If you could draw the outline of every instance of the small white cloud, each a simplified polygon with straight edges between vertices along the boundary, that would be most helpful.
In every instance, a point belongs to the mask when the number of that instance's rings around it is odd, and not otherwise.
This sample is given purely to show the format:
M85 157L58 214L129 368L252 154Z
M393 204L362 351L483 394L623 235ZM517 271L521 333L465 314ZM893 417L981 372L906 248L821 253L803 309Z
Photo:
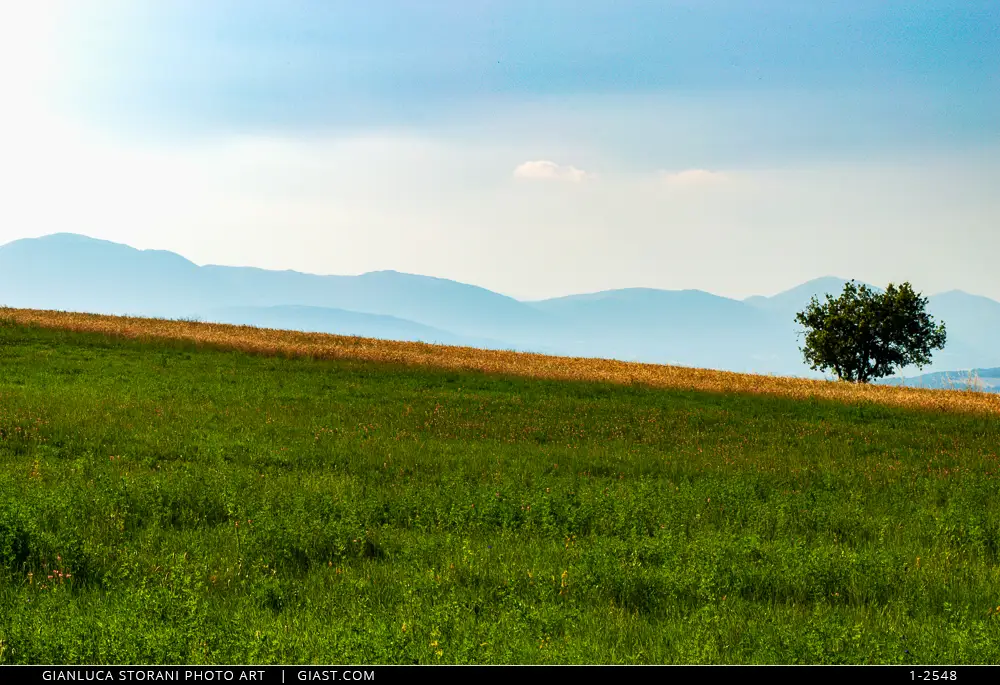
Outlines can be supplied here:
M714 172L702 169L691 169L673 173L663 173L662 177L665 182L671 185L682 186L699 186L719 183L727 180L727 175L718 172Z
M586 172L570 165L560 165L554 162L545 160L524 162L515 169L513 175L518 178L531 179L552 179L578 182L591 175Z

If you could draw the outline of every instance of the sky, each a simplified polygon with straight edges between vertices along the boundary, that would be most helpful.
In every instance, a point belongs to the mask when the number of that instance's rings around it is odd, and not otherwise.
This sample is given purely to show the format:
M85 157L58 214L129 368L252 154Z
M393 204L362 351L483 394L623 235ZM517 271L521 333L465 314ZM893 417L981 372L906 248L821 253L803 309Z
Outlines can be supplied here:
M601 0L340 1L336 0L36 0L0 8L0 188L0 242L67 231L180 254L195 262L345 275L385 269L455 279L526 300L625 287L699 289L735 298L780 292L812 278L834 275L880 285L908 281L926 295L956 289L1000 299L1000 5L994 0L943 1Z

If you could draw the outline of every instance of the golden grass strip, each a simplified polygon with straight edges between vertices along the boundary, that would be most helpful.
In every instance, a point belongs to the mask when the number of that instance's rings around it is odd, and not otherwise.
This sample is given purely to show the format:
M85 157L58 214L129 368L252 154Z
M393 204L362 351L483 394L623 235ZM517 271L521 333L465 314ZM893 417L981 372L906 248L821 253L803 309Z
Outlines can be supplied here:
M802 399L813 398L852 402L868 402L930 410L956 411L1000 415L1000 394L977 391L911 388L737 373L704 369L590 358L576 358L334 335L198 322L0 307L0 318L13 323L139 339L189 340L199 344L259 354L374 361L550 379L598 381L710 392L768 394Z

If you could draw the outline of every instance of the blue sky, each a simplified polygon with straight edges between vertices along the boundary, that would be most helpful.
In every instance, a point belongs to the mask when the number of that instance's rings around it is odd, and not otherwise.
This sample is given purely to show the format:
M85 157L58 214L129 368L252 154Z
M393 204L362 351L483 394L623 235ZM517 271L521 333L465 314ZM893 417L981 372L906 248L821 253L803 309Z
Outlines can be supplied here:
M558 97L677 94L685 96L734 94L772 99L778 94L854 93L858 97L918 104L922 97L947 96L913 113L878 111L885 134L902 126L911 136L942 134L965 140L980 134L996 135L1000 83L1000 10L995 2L871 1L809 3L715 0L708 2L547 0L380 2L214 0L210 2L98 2L80 3L63 33L69 74L60 93L70 111L86 113L108 124L154 135L180 129L196 135L237 130L310 132L424 125L446 117L453 107Z
M385 268L455 278L524 298L617 287L699 288L731 296L770 293L828 272L878 283L906 279L933 292L957 287L1000 299L1000 282L988 254L1000 248L997 188L1000 174L1000 7L995 1L939 2L565 1L333 2L57 0L32 9L7 8L0 63L21 109L5 113L4 134L21 155L2 163L24 203L7 209L0 240L71 230L132 244L174 250L194 260L342 274Z

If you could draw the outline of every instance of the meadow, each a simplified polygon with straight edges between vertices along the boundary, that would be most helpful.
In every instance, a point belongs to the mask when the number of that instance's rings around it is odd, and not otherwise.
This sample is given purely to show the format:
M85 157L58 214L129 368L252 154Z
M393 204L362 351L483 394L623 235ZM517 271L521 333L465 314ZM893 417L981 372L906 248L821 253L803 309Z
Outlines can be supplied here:
M0 309L0 663L238 664L269 663L800 663L955 664L1000 662L1000 396L982 393L848 385L592 360L578 360L199 324Z

